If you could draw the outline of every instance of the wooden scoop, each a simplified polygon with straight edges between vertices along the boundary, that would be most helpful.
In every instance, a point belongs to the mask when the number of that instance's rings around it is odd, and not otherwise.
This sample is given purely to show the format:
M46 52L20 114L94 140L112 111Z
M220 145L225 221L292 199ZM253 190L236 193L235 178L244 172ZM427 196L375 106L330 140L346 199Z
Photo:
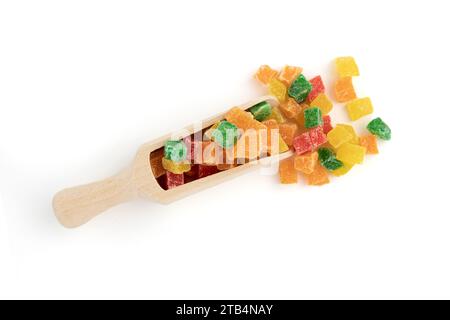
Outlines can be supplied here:
M258 167L259 159L248 163L188 183L169 190L164 190L153 175L149 159L152 152L163 147L166 141L172 138L170 134L145 144L140 147L132 165L115 176L97 182L62 190L54 196L53 205L55 215L62 225L69 228L75 228L87 222L99 214L114 206L138 197L146 198L160 203L167 204L245 173ZM262 101L268 101L273 107L278 105L277 100L271 96L264 96L239 107L245 110ZM203 128L208 128L219 121L224 119L226 113L222 113L202 122ZM292 155L291 150L282 154L271 156L276 160L282 160ZM188 137L199 129L189 125L184 131Z

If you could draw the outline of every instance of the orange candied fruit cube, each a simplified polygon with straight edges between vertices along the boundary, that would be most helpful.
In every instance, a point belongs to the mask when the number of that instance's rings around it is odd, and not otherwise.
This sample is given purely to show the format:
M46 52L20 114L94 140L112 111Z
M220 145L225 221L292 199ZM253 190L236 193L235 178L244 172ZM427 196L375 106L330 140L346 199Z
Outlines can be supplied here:
M261 83L264 85L268 85L270 81L278 75L278 71L275 70L270 67L271 66L265 65L261 65L256 74L255 73L255 78Z
M370 135L361 136L359 140L361 146L365 147L366 149L366 154L377 154L379 153L377 143L377 139L375 135L369 134Z
M301 172L305 174L312 174L318 162L318 155L317 151L312 153L305 154L303 155L299 155L295 156L294 161L294 166L296 170Z
M293 98L288 98L286 101L280 104L280 108L283 113L288 119L292 119L298 116L299 113L301 113L302 109L301 105L296 102Z
M230 122L236 126L240 129L245 130L251 129L258 130L263 130L267 129L265 125L258 121L254 119L253 115L249 112L245 111L238 107L234 107L225 116L226 120Z
M285 65L280 72L279 77L278 75L279 80L286 84L288 86L290 86L293 81L294 80L302 73L303 69L300 67Z
M279 165L279 170L280 182L283 184L294 184L298 182L298 172L295 170L294 165L294 158L292 157L281 161Z
M334 85L334 92L336 100L336 101L341 102L347 102L357 98L355 97L357 97L354 89L352 81L352 77L345 77L337 79Z
M308 185L317 185L317 186L326 184L330 182L327 170L323 167L320 165L316 165L315 169L314 170L311 174L306 175Z
M297 124L293 123L284 123L279 125L279 132L282 138L289 147L291 147L293 143L294 138L298 130L298 128Z

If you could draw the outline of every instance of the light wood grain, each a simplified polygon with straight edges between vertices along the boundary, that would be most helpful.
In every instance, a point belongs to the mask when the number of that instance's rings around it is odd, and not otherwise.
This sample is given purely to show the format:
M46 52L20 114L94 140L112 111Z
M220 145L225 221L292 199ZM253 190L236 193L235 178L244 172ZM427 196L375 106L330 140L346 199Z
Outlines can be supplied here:
M150 165L149 158L150 153L164 146L164 144L172 135L168 134L143 145L139 149L132 165L127 169L115 176L104 180L63 190L56 194L53 201L54 212L61 224L69 228L77 227L87 222L99 214L114 206L137 197L141 197L161 203L167 204L228 180L235 178L254 169L258 168L259 162L255 161L209 176L169 190L165 190L161 188L153 175ZM267 101L274 106L278 104L277 100L271 96L263 96L239 107L245 110L262 101ZM226 111L202 122L203 128L207 128L224 118ZM271 157L277 161L291 156L291 151ZM192 125L183 130L187 136L199 129Z

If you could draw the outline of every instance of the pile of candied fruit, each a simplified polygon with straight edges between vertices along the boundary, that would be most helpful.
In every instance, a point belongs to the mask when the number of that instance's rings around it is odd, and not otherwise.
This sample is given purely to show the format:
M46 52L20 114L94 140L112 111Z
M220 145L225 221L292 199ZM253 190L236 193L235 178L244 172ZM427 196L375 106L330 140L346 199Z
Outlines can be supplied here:
M293 150L294 155L280 162L279 175L282 184L297 183L300 175L304 176L309 185L322 185L330 182L329 175L342 176L351 170L354 165L363 163L365 154L378 154L377 140L391 140L391 131L387 124L379 117L372 120L366 126L367 132L359 137L351 124L339 124L333 125L329 114L333 108L333 102L325 93L325 87L320 74L308 80L303 74L303 69L295 66L285 66L279 72L264 64L258 70L255 77L259 82L268 88L269 94L278 100L280 106L273 106L267 101L263 101L245 110L238 107L233 108L226 114L225 119L200 132L179 140L168 140L163 148L150 154L150 161L153 173L163 189L170 189L235 167L251 161ZM344 103L350 120L355 121L374 113L370 97L358 98L352 83L353 77L359 76L359 68L352 57L340 57L335 60L337 79L333 84L334 100L339 103Z

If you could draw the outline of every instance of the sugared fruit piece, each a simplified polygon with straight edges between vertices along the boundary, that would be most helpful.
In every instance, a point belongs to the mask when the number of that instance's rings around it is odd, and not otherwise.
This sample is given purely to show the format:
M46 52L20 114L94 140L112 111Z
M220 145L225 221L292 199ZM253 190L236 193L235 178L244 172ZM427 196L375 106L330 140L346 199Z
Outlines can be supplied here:
M344 165L343 164L340 160L336 159L336 157L333 151L329 148L320 148L319 147L318 152L320 163L323 167L330 171L332 171L340 168Z
M323 122L322 118L322 114L320 109L316 107L312 107L304 110L305 127L308 128L313 128L322 125Z
M287 65L282 68L278 77L280 81L282 81L285 85L290 86L294 79L295 80L301 73L303 68L292 66Z
M336 101L341 102L347 102L356 99L356 95L352 82L352 78L350 77L343 77L345 78L341 78L337 79L334 85L334 89L335 97Z
M276 97L279 102L283 102L286 100L287 88L283 83L275 78L273 78L269 83L269 94L274 95L272 96Z
M328 115L324 115L323 118L323 125L322 125L324 133L327 134L333 129L331 121L331 117Z
M303 102L307 97L311 91L312 87L311 83L307 81L305 77L301 74L292 82L292 83L288 91L289 96L293 98L299 103Z
M360 164L363 162L366 151L364 147L357 145L349 143L346 143L339 147L337 151L336 158L341 161L348 164Z
M360 138L360 145L366 148L366 153L369 154L378 154L377 140L375 135L369 134L368 135L362 136Z
M285 102L280 104L280 108L283 113L286 117L286 118L291 119L295 118L302 110L302 109L301 105L296 102L293 98L288 98Z
M262 123L254 119L252 114L241 109L237 107L233 107L226 115L226 120L232 123L240 129L244 130L244 131L249 129L260 130L265 130L266 128Z
M252 114L253 115L255 120L259 121L263 121L267 119L272 113L272 108L270 104L266 101L262 101L249 109L249 110Z
M335 170L331 171L331 172L333 175L338 177L344 175L350 171L353 167L354 166L353 164L349 164L343 163L343 166Z
M235 145L239 137L239 131L237 127L233 124L227 121L221 121L218 126L212 134L212 137L214 141L224 148L229 148Z
M176 162L184 161L186 159L187 155L187 148L184 142L179 140L168 140L170 141L166 141L164 149L164 157L169 160Z
M296 170L305 174L312 174L318 162L318 154L317 152L313 152L307 154L295 156L294 161L294 167Z
M370 114L373 112L373 106L370 98L367 97L365 98L356 99L348 103L347 102L346 108L349 116L352 121L354 121L360 119L360 118Z
M271 114L267 119L267 120L272 119L276 120L279 124L284 123L285 121L285 119L280 110L278 107L273 107L272 110Z
M311 107L317 107L321 110L322 114L327 114L332 110L333 106L333 105L331 101L324 93L320 93L310 104Z
M380 138L380 139L385 140L390 140L391 138L391 130L387 124L380 118L374 118L367 126L368 131Z
M292 146L293 141L298 129L297 125L294 123L284 123L279 125L279 129L280 135L285 142L288 146Z
M191 165L190 163L186 161L180 162L175 162L171 160L164 158L162 160L162 164L165 170L175 174L182 174L191 170Z
M324 92L325 90L325 88L322 79L320 75L317 76L309 80L310 84L311 84L312 88L307 98L307 101L310 102L314 100L319 94Z
M260 67L255 75L255 77L258 81L264 85L268 85L271 80L277 76L278 72L267 65L260 66Z
M292 157L281 161L279 167L279 172L280 182L283 184L293 184L298 182L298 172L295 170L294 165L294 158Z
M306 176L308 185L317 185L317 186L326 184L330 182L327 170L325 168L320 165L316 165L314 170L311 174L307 175L304 176Z
M176 187L180 186L184 184L184 174L175 174L169 171L166 174L166 185L167 189L172 189Z
M341 127L345 129L352 135L352 139L349 142L353 144L359 144L359 138L353 126L352 125L344 124L336 124L336 127Z
M337 126L337 127L331 130L327 135L327 139L330 144L335 148L339 148L341 145L353 139L352 134L348 132L348 130L343 127Z
M339 77L348 77L359 76L359 69L353 57L340 57L336 58L335 63L337 71Z

